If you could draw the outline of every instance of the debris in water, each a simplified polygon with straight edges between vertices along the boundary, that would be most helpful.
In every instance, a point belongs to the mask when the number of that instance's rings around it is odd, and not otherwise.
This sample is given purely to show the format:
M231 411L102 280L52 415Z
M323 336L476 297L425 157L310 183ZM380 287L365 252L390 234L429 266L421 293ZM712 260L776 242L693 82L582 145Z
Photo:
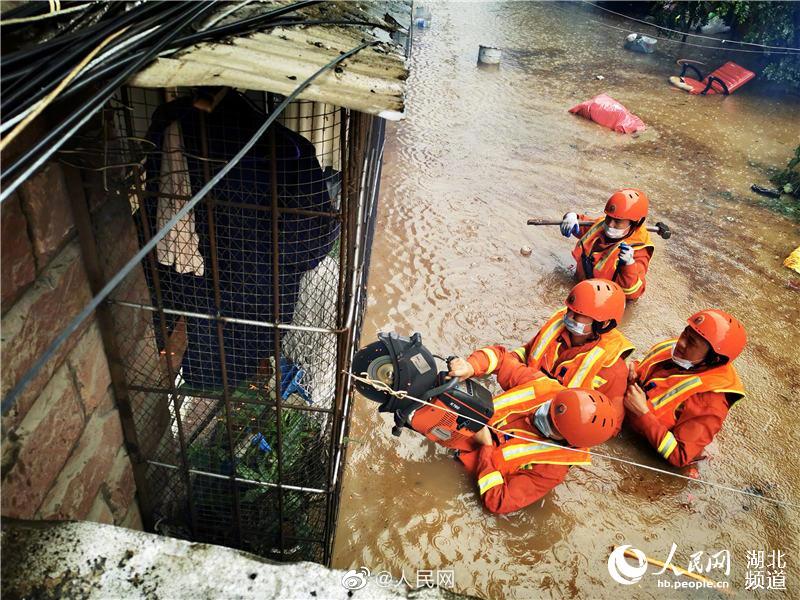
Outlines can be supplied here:
M751 190L759 194L771 197L776 198L780 197L781 193L779 190L771 188L767 188L753 184L751 186Z
M788 268L800 273L800 246L799 246L792 251L788 257L784 260L783 265ZM792 285L793 281L790 281L790 287L796 287Z
M601 81L605 79L606 78L602 75L597 75L594 77L598 80L602 80Z
M532 253L532 248L528 246L524 246L520 248L520 254L523 256L527 257L531 255Z

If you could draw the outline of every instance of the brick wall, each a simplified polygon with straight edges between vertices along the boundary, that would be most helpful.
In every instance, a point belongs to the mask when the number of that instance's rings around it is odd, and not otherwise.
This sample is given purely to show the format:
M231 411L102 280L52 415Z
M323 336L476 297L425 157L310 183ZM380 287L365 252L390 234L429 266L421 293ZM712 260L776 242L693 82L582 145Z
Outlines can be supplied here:
M2 422L2 516L31 519L84 519L141 529L142 521L137 501L131 460L125 446L121 421L99 324L91 317L71 336L32 381ZM3 204L0 216L2 223L0 278L2 327L2 372L0 390L4 396L92 296L68 195L76 193L68 178L75 175L56 163L49 163ZM125 201L96 200L97 217L115 237L106 243L118 245L121 239L127 241L133 253L136 241L129 208L120 209ZM148 297L141 270L126 282L128 289Z

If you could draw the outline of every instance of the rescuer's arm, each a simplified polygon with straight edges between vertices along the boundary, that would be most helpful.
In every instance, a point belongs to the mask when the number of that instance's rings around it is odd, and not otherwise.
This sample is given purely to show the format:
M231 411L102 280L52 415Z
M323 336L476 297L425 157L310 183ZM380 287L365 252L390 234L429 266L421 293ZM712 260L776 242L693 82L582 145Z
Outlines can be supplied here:
M537 501L564 480L569 468L565 465L537 464L528 469L519 470L504 477L495 467L492 460L494 446L486 445L480 449L478 464L478 486L484 506L493 513L509 513L520 509Z
M645 279L651 256L649 249L645 248L638 248L633 251L633 261L630 265L621 262L618 274L615 280L620 286L625 294L627 300L633 300L637 299L644 293L646 283Z
M490 346L478 350L472 353L466 360L474 370L473 376L496 375L498 382L502 389L507 390L530 380L534 371L525 366L520 358L520 354L516 351L510 351L501 346Z
M651 409L640 415L635 415L629 409L628 413L632 427L646 437L650 444L671 464L678 467L686 466L699 457L704 449L720 430L728 412L728 404L724 394L716 392L703 392L692 396L684 403L682 411L676 423L670 431L656 417Z
M602 368L598 373L596 377L606 381L604 383L597 381L591 382L591 387L598 390L606 396L617 411L618 416L614 424L614 436L618 433L621 428L625 414L624 403L624 398L627 387L628 369L624 359L620 358L611 366Z
M579 238L583 236L588 230L592 225L594 221L596 221L597 217L593 217L585 214L578 214L578 221L580 222L587 221L591 221L592 223L588 225L579 225L578 233L575 237Z

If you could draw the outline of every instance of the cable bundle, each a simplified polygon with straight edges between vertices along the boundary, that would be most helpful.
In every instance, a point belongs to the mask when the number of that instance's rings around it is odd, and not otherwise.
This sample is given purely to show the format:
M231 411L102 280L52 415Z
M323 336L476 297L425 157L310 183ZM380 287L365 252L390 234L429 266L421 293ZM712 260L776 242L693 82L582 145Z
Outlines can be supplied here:
M30 3L7 13L8 18L0 22L5 45L17 39L22 46L28 29L41 21L53 28L52 21L69 18L49 37L41 35L38 42L3 56L1 84L4 92L0 101L2 118L0 148L4 148L21 130L50 104L61 102L93 84L94 90L18 159L4 168L0 177L4 188L0 198L0 203L49 158L103 106L119 86L157 57L172 54L198 42L215 40L278 25L317 23L298 18L279 21L284 15L317 4L317 0L303 0L224 25L214 26L248 1L208 20L209 14L220 5L212 0L188 3L152 0L138 3L115 3L95 2L63 6L62 10L43 14L31 14L48 6L42 3Z

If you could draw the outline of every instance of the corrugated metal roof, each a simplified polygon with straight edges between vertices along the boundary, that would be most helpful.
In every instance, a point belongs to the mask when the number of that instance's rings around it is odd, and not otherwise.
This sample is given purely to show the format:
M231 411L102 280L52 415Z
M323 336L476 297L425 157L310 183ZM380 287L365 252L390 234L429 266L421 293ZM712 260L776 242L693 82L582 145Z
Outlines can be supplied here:
M364 21L381 26L345 25L290 25L259 31L213 43L202 43L165 58L160 58L132 78L129 84L144 87L161 87L211 85L266 91L287 95L301 82L336 57L366 41L381 41L378 45L366 48L332 70L321 75L301 94L300 98L333 104L373 114L404 111L405 80L408 74L405 58L405 42L411 22L411 2L324 2L295 12L307 20ZM223 24L265 12L290 2L250 2L217 24ZM225 3L217 14L230 10L234 3Z

